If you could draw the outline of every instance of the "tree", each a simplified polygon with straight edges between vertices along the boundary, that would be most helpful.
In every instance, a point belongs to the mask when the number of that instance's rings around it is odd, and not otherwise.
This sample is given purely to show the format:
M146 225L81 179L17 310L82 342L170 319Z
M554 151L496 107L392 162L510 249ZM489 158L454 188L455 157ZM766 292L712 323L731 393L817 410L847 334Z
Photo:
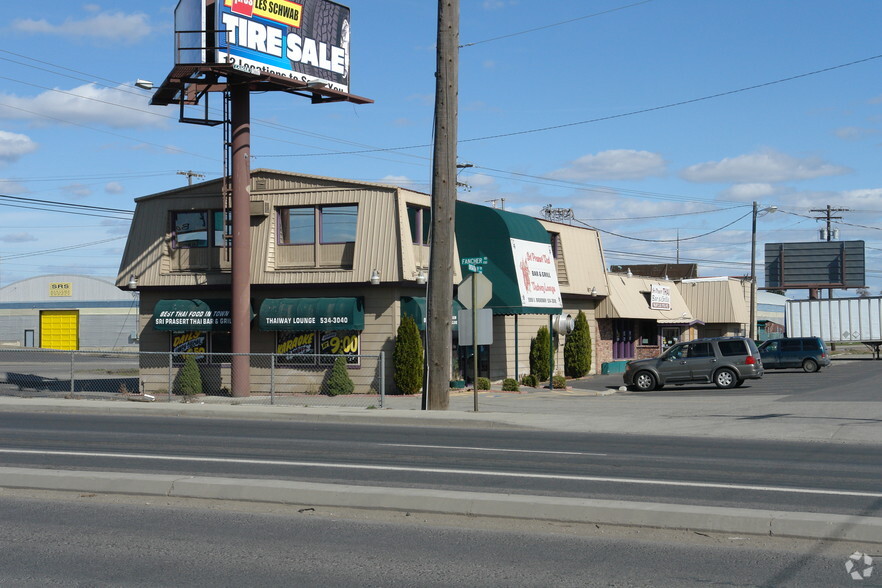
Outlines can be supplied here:
M339 355L336 359L328 377L326 384L326 389L329 396L345 395L352 394L354 390L354 384L349 376L347 367L346 358Z
M550 338L550 334L547 326L541 326L537 332L537 336L531 340L530 353L529 357L530 365L530 372L536 376L539 381L543 381L549 379L550 375L550 360L549 356Z
M202 381L199 367L192 354L186 354L184 363L178 374L176 385L176 390L181 394L190 396L202 394Z
M580 310L576 318L574 330L567 335L564 347L564 371L567 377L576 378L586 375L590 371L592 354L590 329L584 312Z
M393 361L393 379L400 394L416 394L421 391L423 382L423 347L418 328L413 318L408 315L404 315L398 330L392 357Z

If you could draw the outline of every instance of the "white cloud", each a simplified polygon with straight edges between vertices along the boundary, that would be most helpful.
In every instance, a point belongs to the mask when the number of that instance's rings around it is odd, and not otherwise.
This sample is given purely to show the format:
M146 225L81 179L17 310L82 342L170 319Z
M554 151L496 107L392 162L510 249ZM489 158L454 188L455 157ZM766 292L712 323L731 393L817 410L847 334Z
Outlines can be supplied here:
M134 43L149 36L153 30L149 22L149 18L145 13L102 12L81 20L69 18L61 23L54 24L45 19L17 19L12 22L12 29L20 32L36 34L48 34L76 38L86 38L128 43Z
M25 242L38 241L37 237L29 233L25 233L16 233L8 234L0 236L0 241L7 243L21 243Z
M11 195L24 194L30 191L22 184L18 182L18 181L0 178L0 193Z
M63 187L63 190L72 196L78 199L84 198L90 196L94 191L88 186L84 184L80 183L75 183Z
M146 97L131 92L125 85L114 88L101 88L91 83L68 90L47 91L32 97L24 97L8 94L0 94L0 100L10 108L0 109L0 117L35 121L43 125L48 121L57 121L82 124L102 124L117 128L127 128L153 126L163 126L169 119L163 115L157 116L162 110L157 109L149 111Z
M873 135L880 132L874 129L870 129L852 126L842 127L835 130L834 133L837 137L844 140L855 141L862 139L867 136Z
M771 184L767 183L746 183L742 184L736 184L725 190L720 194L724 199L740 201L751 201L765 198L780 193L780 190Z
M596 154L585 155L571 162L567 167L556 170L547 175L552 178L578 181L589 180L631 180L664 175L666 170L666 164L661 155L645 151L620 149L604 151Z
M707 162L691 166L682 171L680 175L684 179L695 182L719 182L752 183L777 182L810 179L827 176L846 174L852 172L849 168L828 163L817 157L796 158L772 149L766 149L756 153L748 154L713 162Z
M25 135L3 131L0 131L0 163L12 162L17 160L22 156L37 150L38 144Z
M105 185L105 192L109 194L120 194L124 192L124 188L121 183L115 182L110 182Z

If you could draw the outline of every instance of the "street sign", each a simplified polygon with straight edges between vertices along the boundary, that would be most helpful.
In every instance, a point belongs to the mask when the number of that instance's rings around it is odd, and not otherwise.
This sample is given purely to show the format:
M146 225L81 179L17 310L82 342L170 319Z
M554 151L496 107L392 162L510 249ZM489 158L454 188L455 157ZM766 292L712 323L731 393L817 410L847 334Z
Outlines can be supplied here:
M458 346L487 345L493 345L493 327L492 322L493 318L492 309L480 309L476 311L468 310L462 310L458 311L458 321L459 325L458 338ZM472 316L473 311L476 313L477 323L477 329L473 329ZM477 333L477 341L473 340L475 330Z
M481 273L473 273L467 277L459 284L457 298L462 305L466 308L482 308L489 302L492 297L492 284L488 278Z

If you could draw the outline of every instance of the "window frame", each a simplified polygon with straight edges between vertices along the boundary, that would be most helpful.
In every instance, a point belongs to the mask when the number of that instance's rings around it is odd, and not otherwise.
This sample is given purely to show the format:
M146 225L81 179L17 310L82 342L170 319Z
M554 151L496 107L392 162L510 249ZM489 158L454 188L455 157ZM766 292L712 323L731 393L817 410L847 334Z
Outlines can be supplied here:
M199 209L197 210L174 210L170 211L170 225L172 248L176 250L187 249L206 249L226 246L225 240L222 235L227 234L226 229L232 227L232 210L226 209L226 226L217 227L217 215L219 215L223 224L223 219L224 209ZM205 227L206 238L198 240L201 244L188 244L188 242L181 243L178 237L179 233L177 220L178 216L186 214L194 214L205 215L206 220ZM220 232L220 239L218 239L218 232Z

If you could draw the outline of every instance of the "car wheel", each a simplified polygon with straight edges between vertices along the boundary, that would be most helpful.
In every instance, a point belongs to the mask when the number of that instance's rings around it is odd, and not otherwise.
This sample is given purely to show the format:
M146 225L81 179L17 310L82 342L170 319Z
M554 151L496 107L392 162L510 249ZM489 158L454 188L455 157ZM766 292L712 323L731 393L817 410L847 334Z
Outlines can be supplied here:
M714 378L714 382L717 387L723 389L732 388L736 383L738 378L732 370L728 368L722 368L715 373Z
M817 372L819 369L819 365L815 360L808 358L803 361L802 367L805 372L810 373Z
M744 384L745 380L743 379L738 379L735 384L735 387L740 387Z
M634 385L637 390L642 391L650 391L656 388L656 377L650 372L646 371L642 371L637 373L634 379Z

